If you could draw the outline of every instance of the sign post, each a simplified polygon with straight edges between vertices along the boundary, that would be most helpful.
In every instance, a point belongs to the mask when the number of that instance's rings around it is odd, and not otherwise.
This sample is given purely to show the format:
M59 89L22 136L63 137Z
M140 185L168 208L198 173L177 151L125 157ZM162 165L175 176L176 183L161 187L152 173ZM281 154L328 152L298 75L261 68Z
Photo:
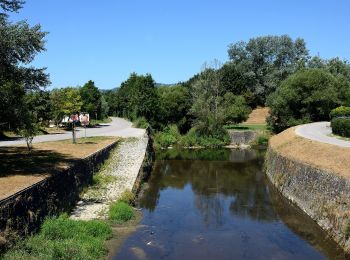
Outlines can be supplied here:
M87 113L82 113L80 116L80 121L82 126L84 126L85 136L86 139L86 127L89 123L89 114Z
M77 114L72 114L70 117L69 121L72 122L72 134L73 144L77 143L76 142L76 135L75 128L75 124L79 119Z

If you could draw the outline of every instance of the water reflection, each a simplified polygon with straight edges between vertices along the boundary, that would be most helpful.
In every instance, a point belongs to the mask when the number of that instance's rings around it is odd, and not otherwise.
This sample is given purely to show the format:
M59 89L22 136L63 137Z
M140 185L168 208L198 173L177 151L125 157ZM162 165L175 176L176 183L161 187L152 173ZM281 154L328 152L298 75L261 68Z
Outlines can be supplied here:
M272 258L281 259L319 259L325 257L335 259L345 259L343 251L338 248L334 242L327 238L314 222L299 210L291 205L270 185L262 171L264 153L260 151L248 150L188 150L182 151L170 150L157 157L156 163L149 182L149 186L140 199L139 204L143 209L144 217L142 223L143 227L127 239L117 256L117 259L138 259L134 252L141 252L144 257L151 259L268 259Z
M264 153L259 153L254 150L233 150L225 149L223 150L212 150L186 151L186 153L181 153L185 160L178 160L179 152L171 151L175 159L158 161L152 174L149 188L147 191L147 196L143 196L140 201L140 206L152 211L156 208L160 192L170 187L181 190L187 185L191 185L192 190L194 193L194 204L201 213L204 223L207 225L220 226L223 222L223 210L224 198L231 198L229 208L232 215L267 221L275 219L268 193L264 184L264 178L261 169L261 159ZM217 161L222 155L226 160L224 161ZM199 160L192 160L194 156L198 156ZM256 163L246 163L252 159ZM243 159L247 157L247 162ZM166 156L162 158L170 158Z

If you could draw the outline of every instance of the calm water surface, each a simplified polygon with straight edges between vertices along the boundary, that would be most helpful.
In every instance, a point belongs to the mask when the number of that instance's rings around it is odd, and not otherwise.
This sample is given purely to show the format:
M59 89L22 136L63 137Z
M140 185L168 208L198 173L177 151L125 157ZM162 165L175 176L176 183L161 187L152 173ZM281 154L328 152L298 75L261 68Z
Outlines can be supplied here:
M157 159L147 187L140 198L139 205L142 209L144 216L137 231L127 238L114 259L259 259L347 259L342 250L320 230L316 224L302 212L280 196L268 181L262 171L264 152L252 150L227 150L206 150L180 151L172 150L162 153Z

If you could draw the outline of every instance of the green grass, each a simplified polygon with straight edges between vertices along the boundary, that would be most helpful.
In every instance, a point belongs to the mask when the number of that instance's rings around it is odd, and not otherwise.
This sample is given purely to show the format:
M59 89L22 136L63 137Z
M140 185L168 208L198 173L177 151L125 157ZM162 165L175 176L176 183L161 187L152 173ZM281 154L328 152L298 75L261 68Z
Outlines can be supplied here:
M18 244L4 255L2 259L40 259L104 259L108 251L104 243L108 239L112 237L112 230L108 223L101 221L94 220L90 221L78 221L69 219L67 216L59 216L61 217L48 219L44 222L39 233L26 239Z
M129 190L125 190L121 195L118 201L124 202L130 205L130 204L134 203L135 199L135 195Z
M268 130L266 124L230 124L232 125L228 125L224 126L225 129L242 130L242 131L247 130Z
M123 201L118 201L112 204L111 205L108 214L110 220L111 220L118 224L121 224L127 221L132 219L134 217L134 213L132 207Z
M108 184L113 182L116 181L117 178L115 176L102 174L97 174L93 176L93 180L92 184L95 186L103 188L108 186Z

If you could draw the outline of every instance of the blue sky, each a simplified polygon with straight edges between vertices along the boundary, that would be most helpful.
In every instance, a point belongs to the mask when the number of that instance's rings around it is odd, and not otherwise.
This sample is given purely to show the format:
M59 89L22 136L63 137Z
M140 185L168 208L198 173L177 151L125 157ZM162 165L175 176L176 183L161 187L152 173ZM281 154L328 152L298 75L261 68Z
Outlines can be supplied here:
M46 45L47 51L37 56L34 65L48 67L52 84L49 88L82 85L92 78L99 88L109 89L119 86L121 82L127 79L132 71L140 74L151 73L156 82L173 83L186 80L199 71L203 63L216 58L223 62L228 61L227 46L231 43L259 36L289 34L292 38L303 37L311 54L327 58L338 56L350 60L350 35L349 31L350 19L350 0L293 0L288 1L278 0L250 1L200 0L196 1L186 0L160 1L130 0L28 0L19 14L10 15L12 20L27 19L31 25L40 23L45 31L49 32Z

